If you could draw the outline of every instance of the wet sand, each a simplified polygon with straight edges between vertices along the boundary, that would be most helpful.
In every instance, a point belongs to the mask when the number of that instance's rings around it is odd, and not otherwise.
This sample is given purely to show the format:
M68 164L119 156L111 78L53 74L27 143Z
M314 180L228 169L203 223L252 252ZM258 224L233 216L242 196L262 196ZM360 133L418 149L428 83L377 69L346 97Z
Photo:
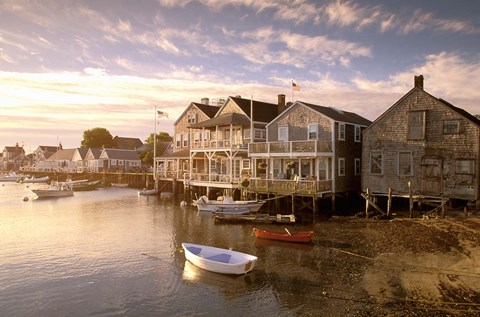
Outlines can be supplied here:
M324 272L314 277L305 277L320 282L320 289L309 294L313 299L311 310L306 309L307 315L315 316L314 308L318 308L318 302L322 303L321 316L480 316L480 219L477 214L470 217L448 217L444 219L413 219L400 217L389 220L362 219L350 217L335 217L315 225L316 237L314 244L323 249L325 254L316 264Z

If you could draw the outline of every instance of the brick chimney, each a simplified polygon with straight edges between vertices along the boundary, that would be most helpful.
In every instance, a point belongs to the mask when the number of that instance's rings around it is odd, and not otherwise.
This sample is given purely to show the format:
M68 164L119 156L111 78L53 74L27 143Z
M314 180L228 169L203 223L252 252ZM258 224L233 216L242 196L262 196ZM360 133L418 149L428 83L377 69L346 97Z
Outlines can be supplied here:
M279 94L278 97L278 114L281 114L284 110L285 112L286 107L285 102L285 95L283 94Z
M420 76L414 76L414 87L417 87L423 90L424 88L424 79L423 75L418 75Z

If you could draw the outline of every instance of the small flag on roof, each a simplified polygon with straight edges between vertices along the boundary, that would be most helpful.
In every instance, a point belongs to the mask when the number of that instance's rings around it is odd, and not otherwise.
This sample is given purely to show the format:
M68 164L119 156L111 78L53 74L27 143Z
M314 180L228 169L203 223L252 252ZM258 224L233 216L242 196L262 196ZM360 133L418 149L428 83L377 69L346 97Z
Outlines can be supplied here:
M165 117L169 118L168 115L168 113L158 110L157 109L158 118Z

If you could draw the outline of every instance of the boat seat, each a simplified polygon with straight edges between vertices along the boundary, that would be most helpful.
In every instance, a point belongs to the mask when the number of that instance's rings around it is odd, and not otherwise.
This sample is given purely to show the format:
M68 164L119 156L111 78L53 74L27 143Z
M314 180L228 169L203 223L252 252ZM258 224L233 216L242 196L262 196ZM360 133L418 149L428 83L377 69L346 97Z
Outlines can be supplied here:
M186 248L192 253L196 255L197 255L201 252L201 248L191 246Z
M218 254L213 256L207 257L208 260L225 263L228 263L232 255L223 253L224 254Z

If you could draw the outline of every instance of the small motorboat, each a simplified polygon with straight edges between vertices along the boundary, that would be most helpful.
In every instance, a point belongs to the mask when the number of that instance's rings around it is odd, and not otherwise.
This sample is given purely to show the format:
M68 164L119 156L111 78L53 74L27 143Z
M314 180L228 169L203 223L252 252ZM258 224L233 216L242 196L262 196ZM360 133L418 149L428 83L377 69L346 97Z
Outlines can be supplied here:
M73 196L74 194L73 190L67 183L63 182L52 182L48 189L38 189L32 190L33 193L37 195L38 198L53 198L60 197Z
M205 196L201 196L199 199L194 201L194 203L197 207L199 211L207 211L215 213L232 214L246 214L256 212L265 204L266 200L256 200L240 201L236 201L230 196L223 196L218 200L210 200Z
M42 177L38 177L38 178L34 176L30 176L32 177L27 177L22 179L21 182L24 183L47 183L49 180L49 176Z
M141 196L148 196L155 195L159 192L158 191L157 189L145 189L145 188L140 191L138 191L138 195Z
M16 174L15 172L11 172L11 173L0 175L0 182L18 182L26 176L22 174Z
M257 238L267 239L274 240L291 242L304 243L310 243L314 234L314 231L302 231L290 232L287 228L283 231L275 230L270 230L253 228L253 232Z
M94 181L89 181L88 179L76 180L67 179L66 182L74 191L86 191L98 189L97 188L100 182L100 180Z
M203 269L217 273L230 274L243 274L251 271L254 267L258 258L255 256L231 250L202 245L187 243L182 243L186 258L189 261L193 264Z

